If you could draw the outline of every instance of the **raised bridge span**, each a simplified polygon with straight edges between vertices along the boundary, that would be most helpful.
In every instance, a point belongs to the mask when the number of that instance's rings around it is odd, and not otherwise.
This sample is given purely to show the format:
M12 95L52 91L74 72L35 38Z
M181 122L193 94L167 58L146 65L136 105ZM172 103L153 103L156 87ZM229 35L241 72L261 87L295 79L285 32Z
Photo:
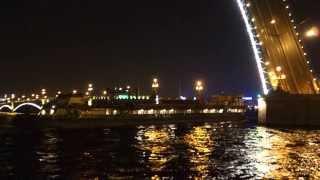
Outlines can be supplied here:
M311 66L311 63L306 52L304 51L303 40L303 35L298 32L299 28L292 12L292 3L288 0L236 0L245 23L255 57L264 94L268 94L269 90L280 88L283 90L292 94L319 94L319 81L315 76Z

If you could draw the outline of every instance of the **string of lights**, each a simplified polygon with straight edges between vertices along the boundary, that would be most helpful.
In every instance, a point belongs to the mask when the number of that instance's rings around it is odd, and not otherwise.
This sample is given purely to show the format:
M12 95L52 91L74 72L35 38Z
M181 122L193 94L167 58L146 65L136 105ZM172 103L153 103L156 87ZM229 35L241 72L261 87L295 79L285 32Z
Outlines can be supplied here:
M256 27L251 24L249 20L249 14L246 8L250 7L252 5L249 3L243 3L245 2L241 0L237 0L237 3L241 13L243 19L245 23L246 29L250 40L254 55L258 69L258 71L262 87L263 92L266 96L268 94L269 90L267 83L265 71L263 67L262 55L260 48L257 46L261 45L260 46L262 45L261 41L259 44L256 40L257 35L254 33L254 29L256 29ZM254 18L250 20L254 22Z

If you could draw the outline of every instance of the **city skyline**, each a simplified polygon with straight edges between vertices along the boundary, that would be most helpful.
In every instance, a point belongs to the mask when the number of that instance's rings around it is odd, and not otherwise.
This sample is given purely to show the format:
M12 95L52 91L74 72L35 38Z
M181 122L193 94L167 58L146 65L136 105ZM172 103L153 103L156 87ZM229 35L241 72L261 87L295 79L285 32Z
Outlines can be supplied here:
M160 77L162 84L161 93L166 96L174 96L178 95L180 85L183 94L190 95L192 91L192 82L198 79L203 79L207 86L207 93L216 93L222 91L237 92L252 95L259 93L260 87L256 67L244 26L235 3L231 2L214 2L204 1L200 2L184 1L163 1L159 3L149 3L145 1L121 3L113 2L98 2L86 4L85 2L69 3L56 2L52 4L45 1L28 3L23 4L17 4L9 2L1 8L6 16L1 33L4 37L1 46L3 52L0 57L3 68L0 74L3 79L0 94L16 91L24 91L31 92L34 88L39 89L43 88L52 89L56 88L67 89L80 88L87 83L94 82L99 88L106 87L112 87L122 84L128 84L148 90L150 79L155 76ZM318 3L308 0L301 3L295 1L295 18L299 21L308 17L308 24L320 24L316 9ZM316 50L319 46L319 41L313 40L308 40L305 45L311 57L315 72L319 72L319 64L317 60L320 56Z

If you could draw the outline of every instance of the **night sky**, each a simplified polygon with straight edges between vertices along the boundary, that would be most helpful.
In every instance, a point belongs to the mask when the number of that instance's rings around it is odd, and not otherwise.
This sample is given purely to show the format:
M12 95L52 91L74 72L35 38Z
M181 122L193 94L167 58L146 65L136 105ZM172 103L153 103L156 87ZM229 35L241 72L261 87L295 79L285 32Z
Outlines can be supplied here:
M241 16L234 0L118 0L114 1L106 0L29 0L13 1L0 2L0 61L1 65L0 76L0 93L20 92L27 93L44 88L54 91L58 89L69 90L75 88L83 90L90 81L98 88L124 85L139 86L148 93L152 78L156 76L160 79L161 87L161 94L167 96L177 96L180 84L183 95L191 95L193 81L197 79L204 79L208 94L214 94L221 91L251 95L256 95L260 89L259 81L255 64ZM306 25L314 24L320 26L320 15L319 11L320 3L316 0L302 0L294 2L296 10L294 14L297 21L307 20ZM320 39L306 41L306 46L314 64L315 71L320 72Z

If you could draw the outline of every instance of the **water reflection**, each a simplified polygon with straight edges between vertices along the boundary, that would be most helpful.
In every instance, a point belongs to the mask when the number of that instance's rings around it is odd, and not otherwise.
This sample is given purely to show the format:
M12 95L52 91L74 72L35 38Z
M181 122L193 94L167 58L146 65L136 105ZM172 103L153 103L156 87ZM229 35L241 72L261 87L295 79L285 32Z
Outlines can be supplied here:
M214 162L212 162L210 157L212 152L213 152L213 147L214 143L212 133L213 135L212 127L208 125L203 125L205 126L201 126L193 127L192 129L189 133L184 136L184 141L188 146L188 157L190 161L191 166L191 170L195 172L195 173L199 178L203 178L208 176L210 170L210 166Z
M57 143L60 143L61 139L59 139L59 135L56 129L45 129L47 130L43 130L42 135L40 139L39 146L35 147L36 154L36 158L38 162L37 174L41 175L45 175L43 176L51 179L52 178L59 178L61 175L61 170L60 159L61 159L60 155L61 153L59 149L59 144Z
M140 150L139 155L142 164L146 164L149 169L154 172L158 172L166 168L167 163L175 157L174 153L174 149L171 144L174 142L175 136L174 131L176 127L173 125L168 126L164 126L160 127L150 126L148 127L140 126L136 138L136 148Z
M320 130L292 130L274 129L230 122L219 122L217 123L149 126L123 127L100 129L53 129L25 127L0 127L0 179L165 179L293 179L320 179Z
M15 142L13 131L13 128L8 127L6 128L1 127L0 130L0 178L1 176L1 175L5 175L6 178L14 176L15 172L14 158Z
M296 179L300 178L307 179L320 179L320 155L319 151L320 147L319 135L319 131L299 131L301 130L284 131L260 127L250 130L246 135L244 141L246 152L244 158L248 163L237 167L237 169L246 169L257 173L254 173L254 177L271 179Z

